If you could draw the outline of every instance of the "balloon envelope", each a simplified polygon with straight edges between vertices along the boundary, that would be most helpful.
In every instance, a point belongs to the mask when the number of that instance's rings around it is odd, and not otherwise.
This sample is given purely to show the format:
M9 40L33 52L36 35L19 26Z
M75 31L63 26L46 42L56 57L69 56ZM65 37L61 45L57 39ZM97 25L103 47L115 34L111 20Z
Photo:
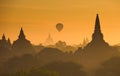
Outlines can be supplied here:
M58 23L57 25L56 23L56 28L59 32L62 31L63 27L63 24L62 23Z

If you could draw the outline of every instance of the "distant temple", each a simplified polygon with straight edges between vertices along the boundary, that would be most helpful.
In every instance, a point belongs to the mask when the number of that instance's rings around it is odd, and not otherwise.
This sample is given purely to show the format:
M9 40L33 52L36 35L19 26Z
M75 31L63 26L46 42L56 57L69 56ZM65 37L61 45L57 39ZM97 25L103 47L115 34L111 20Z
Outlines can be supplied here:
M48 37L45 42L44 45L47 46L55 44L54 43L50 33L49 33Z
M13 51L14 49L16 53L21 54L33 54L34 50L32 45L29 40L26 39L25 36L23 29L21 27L20 33L17 40L13 42L13 47L12 45Z
M81 45L82 48L86 47L86 46L89 42L88 38L84 38L83 43Z
M4 48L11 49L12 44L11 43L9 37L7 41L6 38L4 34L3 33L2 39L0 41L0 47Z
M7 41L5 35L3 33L2 39L0 41L0 47L7 47Z
M7 42L8 40L8 46L11 50L12 45L10 39L8 38Z

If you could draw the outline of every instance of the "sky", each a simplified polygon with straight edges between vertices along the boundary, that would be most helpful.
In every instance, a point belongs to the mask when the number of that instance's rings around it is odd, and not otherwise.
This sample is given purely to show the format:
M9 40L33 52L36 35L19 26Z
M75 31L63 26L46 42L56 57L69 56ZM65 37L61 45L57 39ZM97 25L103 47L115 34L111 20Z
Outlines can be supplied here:
M20 30L20 29L22 26L25 33L27 39L31 41L32 44L36 44L37 45L41 43L44 43L50 33L55 43L56 42L60 40L65 41L69 44L71 45L78 44L82 43L83 39L87 37L90 41L94 29L95 21L96 14L98 13L100 18L101 24L102 33L104 34L104 39L111 45L117 44L120 43L120 35L119 37L120 29L119 31L120 27L120 0L0 0L0 37L2 37L3 33L5 34L7 38L9 37L13 43L18 37ZM63 30L61 32L57 31L56 27L55 27L57 23L62 23L64 26Z

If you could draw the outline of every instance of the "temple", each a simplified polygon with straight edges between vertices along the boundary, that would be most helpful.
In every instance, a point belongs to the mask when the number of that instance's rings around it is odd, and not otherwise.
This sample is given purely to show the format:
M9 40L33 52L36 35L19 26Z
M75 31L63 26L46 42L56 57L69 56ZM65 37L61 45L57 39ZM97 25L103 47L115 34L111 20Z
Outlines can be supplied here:
M9 40L6 40L6 38L4 34L3 33L2 39L0 41L0 47L4 48L11 49L11 45L12 45L9 38Z
M54 43L50 33L49 33L48 37L45 42L44 45L47 46L55 44Z
M104 46L105 48L110 46L109 45L109 44L105 42L104 38L102 37L104 37L101 31L100 23L99 16L97 13L96 17L95 26L94 33L92 35L92 39L90 43L88 43L88 45L84 48L87 49L94 49L92 50L99 49L101 46L104 50Z
M100 24L99 15L98 14L96 15L95 26L94 31L92 35L92 40L82 49L80 48L76 51L76 55L79 55L83 57L83 59L86 58L91 59L95 59L99 58L99 60L102 59L106 59L113 55L114 51L113 52L114 49L106 42L105 42L103 34L102 35ZM106 57L107 58L102 58L102 57Z
M20 55L27 54L33 54L34 53L34 49L32 45L29 40L26 39L23 29L21 27L20 33L17 40L13 42L13 43L12 47L15 52Z

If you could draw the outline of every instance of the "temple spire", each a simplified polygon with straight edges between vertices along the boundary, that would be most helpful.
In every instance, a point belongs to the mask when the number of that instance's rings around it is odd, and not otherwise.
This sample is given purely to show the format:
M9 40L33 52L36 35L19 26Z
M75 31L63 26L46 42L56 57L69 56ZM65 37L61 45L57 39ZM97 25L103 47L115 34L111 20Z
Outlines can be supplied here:
M11 44L10 38L8 38L7 42L8 40L8 44L12 45Z
M99 15L97 13L95 23L95 27L94 32L92 36L92 41L98 41L96 42L100 41L104 41L103 38L103 34L101 33L101 29L100 24Z
M54 45L53 40L50 33L49 33L48 37L45 42L44 45L47 46L45 45L49 46L47 45L53 45L53 43Z
M97 13L95 24L95 31L93 32L101 32L100 24L99 15Z
M19 36L19 39L25 39L25 37L23 29L21 28Z
M2 40L5 40L6 42L6 38L4 34L3 33Z

